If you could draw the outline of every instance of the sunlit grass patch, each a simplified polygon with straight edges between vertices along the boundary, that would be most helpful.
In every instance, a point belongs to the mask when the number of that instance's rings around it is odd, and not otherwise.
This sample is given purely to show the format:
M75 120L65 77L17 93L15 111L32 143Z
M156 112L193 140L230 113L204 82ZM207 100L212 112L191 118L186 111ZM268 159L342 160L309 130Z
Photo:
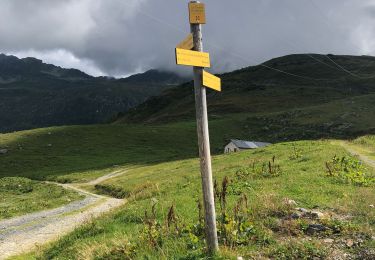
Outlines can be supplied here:
M43 183L43 182L36 181L21 177L6 177L4 178L0 178L0 219L8 218L47 209L55 208L83 198L83 196L73 191L68 190L56 185Z
M375 199L373 187L361 187L333 181L325 176L326 172L325 162L336 155L341 157L350 155L340 146L333 145L328 141L302 141L304 142L281 143L262 149L213 157L213 169L216 182L217 219L220 232L221 246L221 258L234 260L237 256L250 257L304 257L311 254L317 257L328 256L332 253L329 244L324 243L324 239L332 239L344 253L358 255L344 244L353 239L357 251L362 253L364 244L370 245L375 226L375 211L369 206ZM92 233L90 225L77 230L51 247L44 248L41 255L45 257L66 258L84 254L88 249L94 257L114 257L122 252L134 258L168 259L172 258L193 259L205 256L204 232L202 233L202 216L200 212L201 188L198 159L184 159L150 165L146 165L131 169L126 174L108 180L100 185L117 187L125 190L131 199L128 204L110 216L101 218L95 221L95 228L100 227L100 232ZM269 170L269 161L272 169L277 165L281 170L279 175L262 177L252 176L253 161L265 163L264 171ZM227 177L226 185L225 206L221 203L223 177ZM297 208L305 208L308 213L297 219L290 218L298 213ZM249 175L238 177L238 171L244 167L249 167ZM315 210L325 215L328 219L314 219ZM253 168L261 173L263 163ZM319 231L320 226L324 226L324 231ZM119 245L112 242L118 239ZM300 155L295 157L296 149ZM138 193L142 196L130 196ZM156 200L157 204L152 210Z

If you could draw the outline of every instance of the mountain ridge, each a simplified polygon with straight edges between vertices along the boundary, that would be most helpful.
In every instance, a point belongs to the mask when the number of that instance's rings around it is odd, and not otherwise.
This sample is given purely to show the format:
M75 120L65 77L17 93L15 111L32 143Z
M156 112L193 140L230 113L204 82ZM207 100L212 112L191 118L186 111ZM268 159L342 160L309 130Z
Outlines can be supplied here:
M303 135L304 139L353 137L363 134L374 133L375 125L371 119L375 114L375 104L371 101L375 93L375 58L367 56L328 55L307 54L294 54L273 59L257 66L252 66L219 75L222 80L222 92L207 91L208 114L211 121L222 118L240 118L238 122L243 127L245 135L257 140L280 141L284 138L297 139ZM117 119L116 123L123 123L162 124L172 122L190 121L195 119L195 108L192 82L188 82L177 87L169 89L158 96L150 98L142 104L131 109L123 116Z
M152 70L133 76L139 79L135 81L132 77L120 79L115 79L104 77L94 77L75 69L67 69L56 66L31 57L20 59L14 56L0 55L0 132L6 132L58 125L87 124L96 124L106 122L119 113L125 112L129 109L143 102L149 97L158 95L164 90L184 82L186 79L173 73L157 70Z

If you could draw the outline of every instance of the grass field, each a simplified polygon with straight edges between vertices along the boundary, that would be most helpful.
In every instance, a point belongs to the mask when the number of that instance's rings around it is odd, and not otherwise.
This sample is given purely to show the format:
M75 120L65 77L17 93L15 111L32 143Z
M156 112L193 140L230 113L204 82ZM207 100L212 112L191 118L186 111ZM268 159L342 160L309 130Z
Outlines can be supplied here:
M197 205L200 195L199 163L197 159L195 123L188 121L161 125L109 125L61 127L41 129L0 135L0 146L10 150L7 154L0 156L0 176L26 177L36 180L52 180L62 182L85 182L119 169L128 169L127 174L86 189L108 195L128 199L129 203L122 209L84 226L57 242L19 259L123 259L124 255L130 258L161 259L198 259L205 256L205 248ZM277 259L300 259L308 256L325 257L347 253L356 257L373 256L374 245L375 211L371 206L375 199L374 186L372 182L374 171L371 167L364 168L340 146L328 141L306 141L277 143L269 148L222 156L223 146L230 138L256 139L264 141L281 139L273 133L292 133L294 129L301 130L312 124L311 131L319 131L314 122L297 122L304 114L298 113L290 118L289 127L282 127L269 134L251 122L255 115L238 114L211 120L210 127L214 174L218 184L217 193L225 176L230 180L226 197L227 203L224 212L217 196L218 225L221 242L221 258L235 258L238 254L247 257L269 257ZM335 156L340 159L344 156L354 168L350 173L354 179L346 179L337 172L328 177L327 162L332 163ZM329 218L321 219L302 218L292 219L297 207L318 211ZM372 148L372 136L355 139L353 146ZM310 234L310 225L323 225L327 231ZM322 124L334 116L329 114L318 123ZM174 209L168 222L167 214L173 204ZM306 113L316 114L314 108L308 108ZM365 122L361 125L365 130L372 126ZM267 116L282 119L279 113ZM274 120L272 125L282 124L282 120ZM152 205L155 205L155 217L152 211ZM241 224L240 232L234 227ZM361 182L363 176L368 182ZM243 206L245 199L249 205ZM166 227L170 221L171 228Z
M374 100L373 79L364 80L351 78L336 69L322 69L319 63L301 55L293 55L266 62L272 67L303 75L308 71L310 76L329 78L324 82L291 79L280 73L256 66L221 75L224 91L220 93L208 92L211 147L212 151L218 224L221 252L216 258L233 259L240 255L245 258L308 259L339 258L347 254L355 259L375 259L374 170L346 151L345 146L374 160L375 142ZM111 125L53 127L0 135L0 149L5 148L9 152L0 156L0 210L3 218L61 205L80 197L59 188L40 181L74 182L91 191L115 197L128 199L129 203L121 209L85 225L53 244L41 247L37 251L15 259L205 259L206 255L200 204L201 192L194 112L194 98L190 82L166 91L163 95L150 99ZM233 138L275 143L269 148L222 156L224 145ZM329 56L353 72L371 61L370 57ZM124 168L126 174L93 186L81 184ZM361 73L372 73L370 67ZM326 56L315 56L325 61Z
M5 186L0 188L0 218L5 218L60 206L81 197L75 193L54 185L49 185L35 181L45 180L61 182L86 182L122 168L133 167L186 158L192 158L196 157L195 147L196 139L194 123L182 123L169 126L158 126L152 127L132 125L110 125L59 127L17 132L9 134L0 134L0 148L5 148L9 150L8 154L0 155L0 184ZM222 136L226 126L231 124L231 120L223 122L218 120L214 132L216 137ZM217 152L221 150L221 146L224 141L220 138L213 138ZM23 177L21 178L1 179L4 177ZM231 131L237 132L235 123ZM22 186L20 191L14 187L18 188L18 184ZM24 185L29 188L22 190Z
M33 212L57 207L82 198L82 196L75 192L67 190L59 186L51 184L48 184L20 177L5 177L0 179L0 220Z
M243 213L249 226L249 233L243 234L247 239L245 244L226 245L221 239L221 255L216 257L227 259L240 255L246 257L272 257L276 259L300 259L313 256L324 257L346 253L359 257L371 253L375 246L373 238L375 229L375 210L369 206L375 199L374 186L365 187L351 184L334 177L327 177L325 163L335 156L349 156L342 147L333 145L327 141L303 141L292 143L281 143L264 149L228 155L218 155L213 158L214 177L220 185L225 175L230 179L227 195L227 220L233 218L233 209L245 193L249 205ZM105 182L103 186L122 189L123 193L130 201L124 208L82 227L52 245L42 248L36 253L18 258L23 259L39 258L44 259L123 259L127 257L141 259L198 259L204 256L204 242L199 232L195 230L199 224L197 201L201 198L198 160L193 158L172 160L155 164L145 164L129 170L127 174ZM238 171L252 168L255 161L255 168L272 160L273 156L280 169L273 177L255 172L238 180ZM294 219L287 218L293 212L295 207L317 210L330 217L326 220ZM330 231L310 235L306 228L311 222L325 224ZM177 230L173 227L167 230L167 212L174 204L176 217L172 224L177 226ZM221 221L221 209L217 204L218 225L224 225L224 230L231 231L230 220L225 226ZM374 169L368 168L364 171L370 176L374 176ZM152 204L155 204L155 219L151 218ZM334 239L333 244L328 244L326 239ZM347 241L354 241L352 246L346 246ZM297 205L288 205L292 199ZM221 238L225 237L221 228ZM145 217L146 210L149 217Z
M73 182L86 181L102 175L104 171L111 171L111 167L118 165L127 166L150 164L180 159L192 158L197 157L195 124L192 120L158 125L124 124L88 126L75 126L39 129L8 134L0 134L0 146L11 150L8 154L0 156L0 176L19 176L41 180L47 179L63 182ZM355 138L359 135L371 134L375 128L375 124L372 115L375 110L371 95L332 102L322 105L307 107L279 112L251 114L247 113L229 114L222 116L211 115L210 126L211 146L214 154L220 154L225 144L232 138L239 138L262 141L275 142L290 140L329 138ZM367 147L369 142L361 138L357 142L366 142Z
M141 165L186 158L193 158L197 156L195 147L196 143L196 131L194 122L184 122L161 126L123 125L110 125L61 127L32 130L0 135L0 147L5 147L11 151L7 154L0 157L0 176L20 176L40 180L57 180L62 182L85 181L103 175L103 171L109 171L111 167L118 165L124 166ZM230 138L227 131L241 137L241 124L236 123L236 119L224 119L211 122L213 149L217 153L222 151L222 147L225 142L225 137Z

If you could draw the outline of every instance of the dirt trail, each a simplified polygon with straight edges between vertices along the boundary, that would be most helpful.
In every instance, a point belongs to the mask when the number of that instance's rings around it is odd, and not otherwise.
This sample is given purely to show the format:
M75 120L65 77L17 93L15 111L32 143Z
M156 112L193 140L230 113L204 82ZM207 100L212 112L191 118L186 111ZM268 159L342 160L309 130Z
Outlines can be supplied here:
M92 185L93 186L103 182L109 179L117 177L122 175L126 173L128 171L126 170L120 170L116 171L107 175L100 177L94 180L87 183L88 185Z
M339 142L339 144L343 147L351 154L355 156L358 156L360 160L361 160L368 165L374 168L375 168L375 160L374 160L358 151L358 150L354 148L356 146L352 145L348 145L347 143L343 142Z
M72 231L79 226L83 224L91 219L99 216L126 203L126 200L110 198L88 192L77 187L78 184L57 184L85 195L85 199L73 202L67 205L54 209L33 213L10 219L0 221L0 259L5 259L9 257L32 251L37 246L56 240L60 237ZM127 171L118 171L113 173L106 175L85 184L95 185L101 182L119 176Z

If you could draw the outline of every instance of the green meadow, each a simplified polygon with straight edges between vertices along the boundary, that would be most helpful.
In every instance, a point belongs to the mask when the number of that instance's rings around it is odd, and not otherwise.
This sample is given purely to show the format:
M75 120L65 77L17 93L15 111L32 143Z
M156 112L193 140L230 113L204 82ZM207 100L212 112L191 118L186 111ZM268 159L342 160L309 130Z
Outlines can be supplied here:
M219 94L208 92L210 134L220 248L220 253L210 258L231 259L241 256L245 259L320 259L340 257L346 254L355 259L375 259L375 214L374 169L350 152L360 153L371 160L375 160L374 115L375 107L371 81L345 80L329 71L317 71L332 76L332 80L323 84L291 82L282 76L264 74L265 70L257 66L222 75L225 91ZM0 188L2 219L43 209L57 207L81 197L77 194L44 182L75 183L86 190L108 196L127 199L127 205L83 226L56 242L39 247L37 251L14 259L209 259L206 251L202 216L200 175L194 114L193 96L188 83L167 91L161 96L151 99L111 124L84 126L63 126L0 134L0 148L8 149L8 153L0 155L0 182L11 188ZM223 156L223 147L233 138L274 143L270 147ZM120 170L125 174L93 186L84 184L99 177ZM285 66L299 70L302 57L292 55ZM276 66L283 60L275 59L269 65ZM351 57L340 57L347 61Z
M43 183L23 177L5 177L0 179L0 220L9 218L47 209L58 207L76 200L84 198L75 192L70 191L56 185Z
M269 257L277 259L308 259L313 255L317 257L327 257L333 253L331 244L326 244L325 239L334 239L338 250L358 256L365 255L375 244L372 238L375 228L375 210L370 206L375 199L374 187L370 185L356 185L328 175L324 164L335 156L351 156L340 146L334 145L327 141L302 141L300 142L280 143L264 149L226 155L217 155L213 157L214 178L219 190L225 176L229 181L227 190L226 221L223 225L223 210L217 202L218 225L227 227L218 229L234 232L236 228L231 229L230 223L239 200L246 195L247 205L243 213L251 230L245 242L226 244L223 238L230 239L228 234L220 233L221 241L221 253L215 258L232 259L241 256L246 258ZM201 190L198 159L179 159L148 165L140 165L131 169L124 175L107 181L100 185L108 187L107 191L122 189L121 195L129 200L128 204L116 211L78 229L71 234L31 255L27 255L24 259L31 257L38 259L200 259L205 257L205 246L202 234L196 231L200 219L198 204L201 198ZM297 207L317 210L333 218L312 221L328 226L331 231L315 234L305 233L310 220L300 219L293 220L287 218ZM278 172L274 176L252 171L254 163L256 168L273 160L278 167ZM353 247L341 246L340 241L354 240L356 244L358 239L362 242ZM365 174L373 179L375 171L368 167ZM250 169L249 175L241 178L237 175L246 169ZM173 205L175 218L173 221L167 218ZM101 187L86 187L102 193ZM293 201L291 206L288 201Z
M83 197L78 194L64 189L56 185L44 183L40 181L53 181L63 183L84 183L124 167L134 167L187 158L196 158L195 146L196 142L194 123L182 123L168 126L109 125L60 127L30 130L6 134L0 134L0 146L7 149L8 153L0 156L0 178L1 210L0 218L7 218L40 210L54 208ZM217 122L218 126L216 130L218 137L225 130L220 126L221 122ZM221 140L217 139L217 152L221 151Z
M85 225L54 243L39 248L37 252L21 256L15 259L201 259L207 257L200 213L201 186L196 147L195 123L187 121L160 125L130 125L125 124L47 128L1 135L1 145L9 148L9 154L0 157L2 167L0 171L1 176L14 176L42 180L82 183L119 169L128 169L125 174L95 186L82 186L90 191L129 200L125 206ZM222 154L223 146L232 135L241 138L246 138L248 129L244 128L248 115L239 115L212 120L210 124L217 209L221 252L213 258L224 259L267 257L277 259L307 259L311 256L325 258L337 253L347 253L357 257L369 255L374 248L375 211L371 206L375 200L373 180L374 168L358 166L359 159L352 156L341 146L328 140L279 142L267 148L226 155ZM335 158L346 158L348 165L357 165L349 172L365 178L367 182L359 182L355 179L343 177L338 163L335 174L329 174L327 163L333 163ZM328 218L317 219L301 217L297 219L292 218L292 214L299 214L297 208L319 212ZM372 135L354 140L353 145L371 147ZM317 233L309 232L311 225L323 225L327 230ZM353 246L347 246L348 241L353 241Z

